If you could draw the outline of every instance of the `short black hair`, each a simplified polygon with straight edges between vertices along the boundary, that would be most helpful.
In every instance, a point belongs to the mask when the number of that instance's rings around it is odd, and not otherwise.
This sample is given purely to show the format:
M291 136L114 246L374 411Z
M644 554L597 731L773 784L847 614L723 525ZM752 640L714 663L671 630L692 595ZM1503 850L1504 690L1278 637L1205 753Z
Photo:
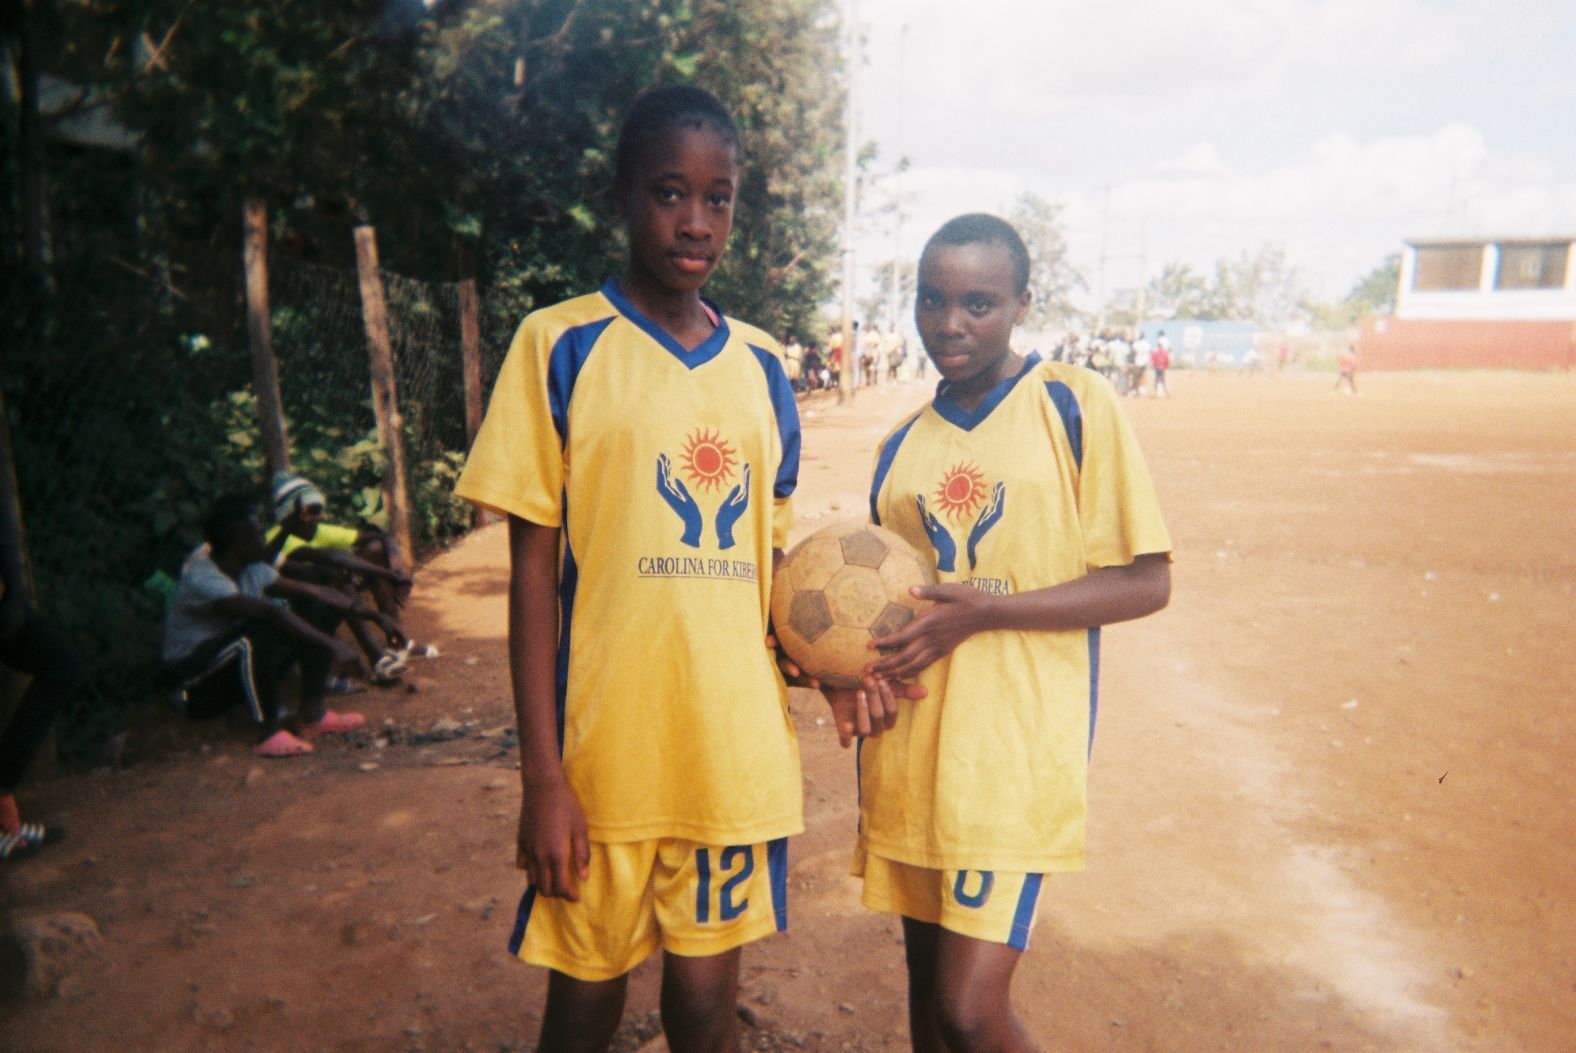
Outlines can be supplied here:
M215 500L204 523L203 537L215 551L226 550L232 541L235 527L239 524L256 517L258 512L258 501L254 495L245 493L229 493Z
M1028 250L1021 237L1012 225L996 216L984 213L972 213L958 216L944 223L928 240L921 254L921 261L934 245L960 246L974 244L998 244L1007 249L1013 261L1015 291L1020 294L1027 291L1031 265Z
M742 138L733 117L717 98L705 90L687 85L667 85L650 89L637 97L624 118L614 155L615 187L627 187L634 179L636 166L651 147L679 129L705 129L713 132L732 149L737 160L742 163Z

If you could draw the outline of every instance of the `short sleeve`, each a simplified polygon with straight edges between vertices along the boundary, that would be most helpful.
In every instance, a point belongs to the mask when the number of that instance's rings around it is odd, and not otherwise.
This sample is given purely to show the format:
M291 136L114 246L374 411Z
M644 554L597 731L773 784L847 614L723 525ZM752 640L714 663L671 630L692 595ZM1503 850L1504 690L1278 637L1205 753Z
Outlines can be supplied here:
M763 333L752 331L751 349L762 368L779 440L779 460L772 484L773 509L772 520L772 547L785 550L793 523L792 496L797 487L800 464L802 435L800 420L793 388L782 362L782 352L779 346Z
M1171 541L1162 517L1152 480L1130 426L1109 386L1093 383L1085 389L1082 428L1082 461L1079 474L1079 514L1088 565L1094 567L1127 565L1140 555L1171 552Z
M188 606L195 610L204 610L214 602L236 595L238 591L236 582L226 576L211 560L192 561L181 583L188 596Z
M561 499L564 482L564 437L560 430L567 426L567 390L560 392L555 414L549 374L553 337L538 314L526 318L516 333L493 390L487 411L456 488L456 495L477 506L553 528L561 525Z
M281 578L278 572L272 565L257 561L243 568L238 579L239 592L243 595L261 598L269 587L275 584Z

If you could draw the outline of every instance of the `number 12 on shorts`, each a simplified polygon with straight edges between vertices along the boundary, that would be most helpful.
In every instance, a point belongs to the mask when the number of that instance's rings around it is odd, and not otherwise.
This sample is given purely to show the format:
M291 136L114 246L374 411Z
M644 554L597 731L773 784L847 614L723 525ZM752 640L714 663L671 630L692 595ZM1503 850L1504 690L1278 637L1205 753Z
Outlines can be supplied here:
M716 894L715 915L718 921L727 922L739 917L748 908L748 898L742 895L742 888L754 872L755 862L751 844L724 847L718 852L715 867L713 861L713 849L702 847L696 849L697 890L696 895L696 922L703 924L710 922L713 916L712 890L714 873L721 882Z

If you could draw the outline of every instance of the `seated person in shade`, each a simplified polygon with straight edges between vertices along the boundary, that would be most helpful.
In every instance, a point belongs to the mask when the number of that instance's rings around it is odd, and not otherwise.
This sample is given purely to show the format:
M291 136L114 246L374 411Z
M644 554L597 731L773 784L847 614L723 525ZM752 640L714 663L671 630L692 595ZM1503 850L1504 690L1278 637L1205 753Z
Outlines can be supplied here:
M77 692L83 679L82 661L65 637L37 613L25 575L19 519L15 515L0 516L0 665L32 678L9 719L0 724L0 862L30 855L62 836L61 827L23 820L15 794L28 767L65 703Z
M258 727L257 756L279 758L311 752L314 747L302 736L353 731L366 723L360 713L330 711L323 706L326 682L334 667L357 669L361 662L354 649L274 600L311 601L355 623L387 621L381 614L346 593L283 577L270 565L253 501L245 495L229 495L216 501L204 525L205 544L197 548L185 562L165 626L162 654L165 673L181 686L188 716L212 717L244 701ZM300 669L299 703L292 721L281 718L280 682L293 666Z
M411 589L412 579L396 565L394 546L384 533L370 528L357 529L326 522L326 503L322 491L303 477L280 473L274 477L273 502L276 524L267 534L268 558L283 575L355 596L362 588L368 592L389 626L381 641L366 622L352 621L350 627L376 676L387 680L402 670L412 647L398 624L398 613ZM297 612L323 629L323 613L309 601Z

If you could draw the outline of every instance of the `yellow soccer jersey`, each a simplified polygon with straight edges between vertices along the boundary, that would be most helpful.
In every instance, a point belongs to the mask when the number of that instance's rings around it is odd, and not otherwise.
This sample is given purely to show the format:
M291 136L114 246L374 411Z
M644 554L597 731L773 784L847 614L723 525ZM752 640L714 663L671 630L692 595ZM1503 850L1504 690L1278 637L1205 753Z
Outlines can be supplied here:
M615 843L675 836L723 846L767 841L802 829L800 770L784 685L765 644L774 542L780 548L789 527L789 499L797 481L800 436L796 405L775 343L762 331L722 316L712 337L688 351L633 306L611 280L600 291L533 313L520 325L456 492L476 504L561 530L560 636L557 677L560 743L565 770L595 840Z
M1137 555L1170 552L1170 543L1144 463L1112 389L1097 373L1030 357L1019 374L998 386L971 412L948 399L944 382L932 403L896 428L879 449L871 492L871 519L903 536L922 553L932 553L942 582L967 582L988 593L1015 594L1074 580L1093 568L1129 564ZM861 845L874 855L922 867L1031 872L1079 869L1084 858L1087 761L1097 701L1098 629L1061 632L992 632L977 634L921 675L929 697L903 708L896 728L864 743L861 753Z
M276 562L280 564L294 552L302 547L309 547L332 551L352 551L360 532L354 528L325 523L320 523L312 539L308 541L293 534L287 537L282 545ZM283 527L276 525L267 532L266 541L271 545Z

